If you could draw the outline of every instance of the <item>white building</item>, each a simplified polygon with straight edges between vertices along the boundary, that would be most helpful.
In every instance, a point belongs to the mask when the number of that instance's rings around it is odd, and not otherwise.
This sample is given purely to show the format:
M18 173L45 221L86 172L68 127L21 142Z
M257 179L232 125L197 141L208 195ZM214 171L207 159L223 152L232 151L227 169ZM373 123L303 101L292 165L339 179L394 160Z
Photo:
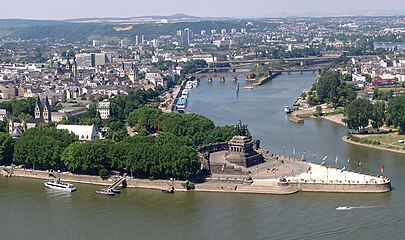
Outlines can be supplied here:
M352 81L360 81L364 82L366 81L366 77L361 75L362 74L352 74Z
M165 82L161 73L156 71L152 71L154 72L149 72L145 74L145 79L150 83L157 87L157 86L161 86L166 89L167 88L167 84L166 80Z
M97 110L100 114L101 119L106 119L110 117L110 101L109 103L108 98L97 104Z
M67 130L72 133L73 133L77 136L80 141L93 141L98 139L98 132L95 126L93 125L66 125L60 124L56 126L58 130L59 129Z
M204 60L208 63L216 62L217 61L217 57L214 56L210 54L201 54L199 55L193 55L192 58L194 60Z
M6 109L0 109L0 121L3 121L9 118L9 114Z

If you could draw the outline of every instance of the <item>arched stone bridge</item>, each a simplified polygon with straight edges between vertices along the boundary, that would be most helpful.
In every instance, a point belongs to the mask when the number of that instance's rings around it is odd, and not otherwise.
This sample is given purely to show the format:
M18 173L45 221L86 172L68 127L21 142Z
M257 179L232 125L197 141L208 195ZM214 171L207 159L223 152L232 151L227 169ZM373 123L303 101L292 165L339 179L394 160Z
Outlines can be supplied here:
M203 69L196 73L188 75L190 76L188 77L193 77L197 79L202 79L200 78L207 77L211 82L214 77L219 77L221 81L225 81L225 77L231 76L234 80L237 80L239 76L244 76L247 80L250 76L254 75L256 76L263 73L265 77L267 77L274 75L272 74L281 73L287 73L289 74L293 72L297 72L302 74L304 72L311 72L316 73L320 71L320 69L318 68L304 68L298 69L294 68L286 69L272 69L259 71L253 70L243 72L239 72L235 71L239 68L205 68L207 69ZM229 72L217 72L220 70L226 70Z

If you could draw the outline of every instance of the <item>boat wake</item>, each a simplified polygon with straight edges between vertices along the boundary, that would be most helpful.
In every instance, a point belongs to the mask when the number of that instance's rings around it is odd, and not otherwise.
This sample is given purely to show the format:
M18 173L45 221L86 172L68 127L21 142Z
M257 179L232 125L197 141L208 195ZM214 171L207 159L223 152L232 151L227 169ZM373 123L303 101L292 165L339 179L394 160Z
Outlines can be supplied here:
M336 210L341 211L349 211L355 209L365 209L376 208L379 206L369 206L359 205L361 206L356 206L352 207L348 206L340 206L336 208Z

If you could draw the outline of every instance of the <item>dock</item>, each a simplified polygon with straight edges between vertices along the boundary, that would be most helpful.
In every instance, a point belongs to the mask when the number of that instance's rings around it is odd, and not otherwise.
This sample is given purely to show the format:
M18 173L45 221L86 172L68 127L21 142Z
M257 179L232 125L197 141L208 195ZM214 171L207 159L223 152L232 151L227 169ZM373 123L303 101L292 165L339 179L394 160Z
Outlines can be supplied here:
M100 191L96 191L97 194L111 195L112 196L116 194L114 193L120 193L120 190L115 189L120 185L122 184L123 189L124 188L127 186L126 179L127 181L127 176L123 175L125 176L119 178L111 185L106 189L101 189Z

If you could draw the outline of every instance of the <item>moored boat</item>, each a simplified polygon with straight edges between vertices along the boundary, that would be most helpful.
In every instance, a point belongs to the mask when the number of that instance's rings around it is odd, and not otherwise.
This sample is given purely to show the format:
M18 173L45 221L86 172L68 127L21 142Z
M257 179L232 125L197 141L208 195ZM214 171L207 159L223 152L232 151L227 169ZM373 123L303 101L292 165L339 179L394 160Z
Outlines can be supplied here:
M95 192L98 194L105 195L114 196L115 194L115 192L108 188L109 189L102 189L98 191Z
M244 86L244 89L250 90L254 88L253 85L246 85L248 86Z
M59 190L63 191L72 192L76 191L78 189L72 184L59 181L61 180L56 179L52 179L49 181L44 183L45 186L52 189Z
M167 193L174 193L174 187L169 188L171 189L162 190L162 192Z
M289 106L285 106L284 111L286 114L289 114L293 112L293 108L292 108Z

